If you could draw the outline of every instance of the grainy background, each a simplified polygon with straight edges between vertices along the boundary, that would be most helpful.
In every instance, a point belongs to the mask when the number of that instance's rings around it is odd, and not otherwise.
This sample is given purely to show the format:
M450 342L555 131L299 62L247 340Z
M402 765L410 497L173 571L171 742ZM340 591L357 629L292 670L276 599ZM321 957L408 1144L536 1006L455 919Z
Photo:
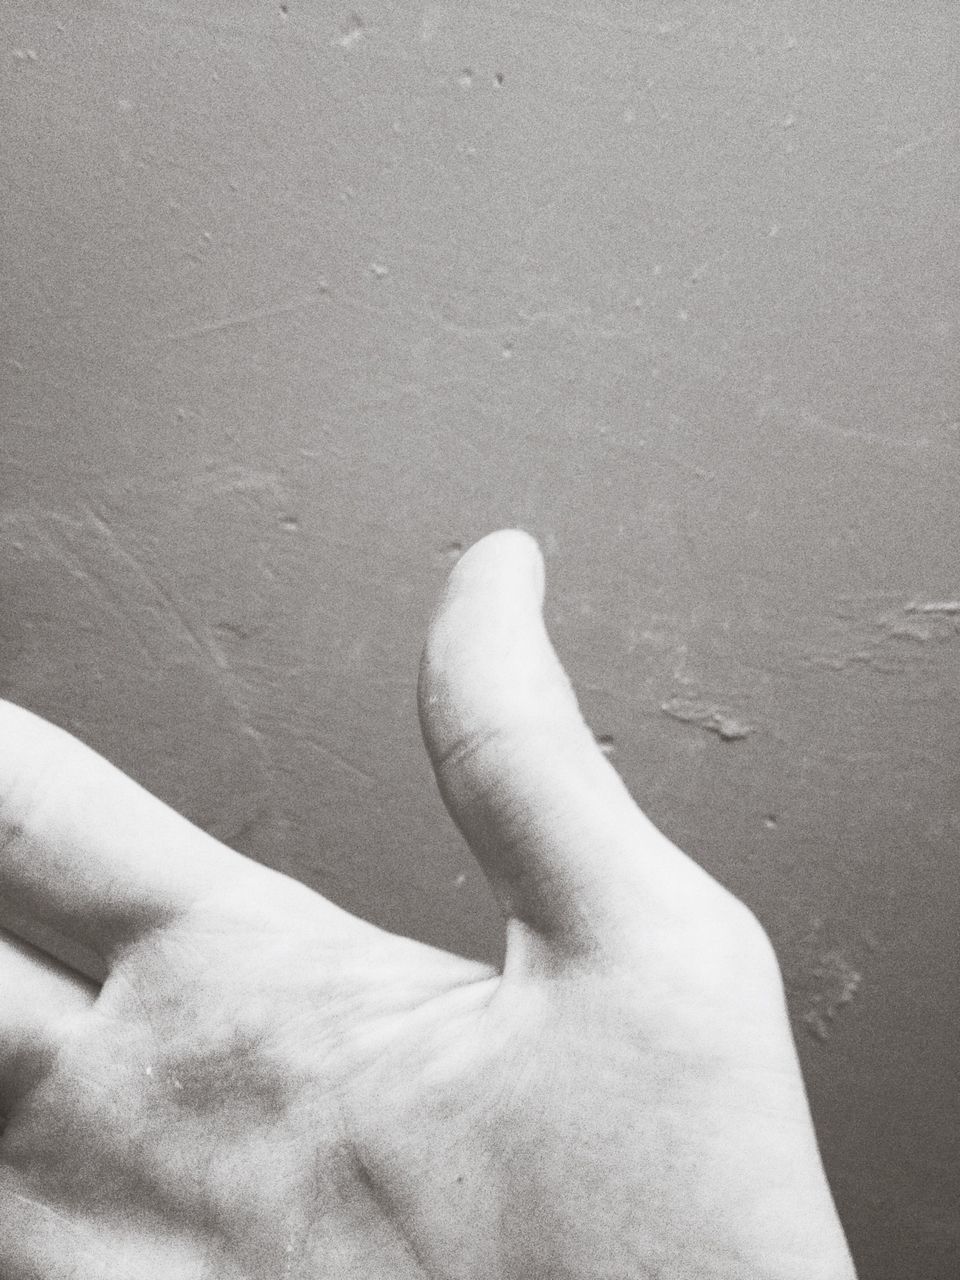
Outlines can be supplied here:
M955 1280L960 1257L960 990L957 943L960 891L960 488L958 22L954 0L832 5L805 0L711 3L341 3L6 0L1 13L3 391L0 446L0 691L73 730L208 829L380 923L488 959L500 954L500 927L489 895L433 792L413 709L416 660L433 599L460 546L505 523L533 531L549 560L549 625L594 729L649 815L758 911L779 946L825 1157L864 1280Z

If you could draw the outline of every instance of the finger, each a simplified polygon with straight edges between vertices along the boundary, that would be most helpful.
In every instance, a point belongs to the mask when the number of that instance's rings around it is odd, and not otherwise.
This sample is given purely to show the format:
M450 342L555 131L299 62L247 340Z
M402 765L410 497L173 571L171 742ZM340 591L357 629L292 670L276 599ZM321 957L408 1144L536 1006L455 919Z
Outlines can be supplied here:
M203 833L78 740L20 707L0 700L0 924L101 980L103 972L91 972L121 947L188 910L191 904L224 878L235 881L256 866ZM73 960L80 952L91 960Z
M0 1114L41 1073L44 1063L55 1053L71 1020L92 1008L97 990L95 986L24 943L0 932Z
M423 733L445 803L483 867L507 916L519 919L541 933L575 947L591 946L617 928L636 929L638 902L663 929L689 917L692 896L725 892L661 834L638 808L581 717L573 690L549 641L542 618L544 570L537 544L523 532L506 530L488 536L471 548L454 568L428 634L421 665L419 705Z

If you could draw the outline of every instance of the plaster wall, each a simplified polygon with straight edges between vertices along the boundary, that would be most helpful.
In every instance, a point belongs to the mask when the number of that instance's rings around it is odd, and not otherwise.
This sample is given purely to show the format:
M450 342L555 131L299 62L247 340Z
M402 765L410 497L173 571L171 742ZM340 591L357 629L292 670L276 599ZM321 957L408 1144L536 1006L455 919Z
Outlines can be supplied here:
M958 23L953 3L674 2L416 3L92 0L81 6L8 0L0 12L3 375L0 411L0 692L65 725L212 832L385 926L489 960L500 955L500 926L488 892L440 807L419 742L413 693L419 647L435 595L459 548L499 525L522 525L542 541L550 580L547 620L592 725L648 814L759 913L779 949L827 1166L864 1280L955 1280L960 1264L960 808L960 493Z

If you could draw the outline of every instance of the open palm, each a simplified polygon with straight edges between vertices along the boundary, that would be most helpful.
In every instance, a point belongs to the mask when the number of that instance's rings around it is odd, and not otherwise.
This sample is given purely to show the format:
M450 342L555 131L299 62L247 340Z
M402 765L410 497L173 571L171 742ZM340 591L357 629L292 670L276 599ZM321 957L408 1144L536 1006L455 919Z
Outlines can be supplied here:
M772 949L754 917L648 823L592 739L542 626L542 560L527 536L508 530L482 540L456 566L428 636L420 678L421 725L445 802L487 875L509 924L503 973L374 928L286 877L239 856L189 824L71 737L9 703L0 708L0 999L0 1275L5 1280L275 1280L423 1280L741 1280L850 1280L853 1272L816 1148Z

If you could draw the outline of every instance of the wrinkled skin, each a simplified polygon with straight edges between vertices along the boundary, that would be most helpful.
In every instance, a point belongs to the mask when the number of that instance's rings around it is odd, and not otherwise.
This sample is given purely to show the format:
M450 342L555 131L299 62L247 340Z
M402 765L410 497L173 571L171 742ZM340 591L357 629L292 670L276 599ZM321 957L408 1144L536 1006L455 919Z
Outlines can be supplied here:
M419 692L423 732L444 799L488 877L509 924L504 973L384 932L205 836L72 738L12 705L0 704L0 896L7 933L0 942L0 1107L7 1118L0 1146L0 1275L6 1280L280 1280L420 1280L850 1280L854 1274L817 1152L773 952L755 917L651 826L585 728L541 623L542 563L530 538L507 530L478 542L455 567L426 642Z

